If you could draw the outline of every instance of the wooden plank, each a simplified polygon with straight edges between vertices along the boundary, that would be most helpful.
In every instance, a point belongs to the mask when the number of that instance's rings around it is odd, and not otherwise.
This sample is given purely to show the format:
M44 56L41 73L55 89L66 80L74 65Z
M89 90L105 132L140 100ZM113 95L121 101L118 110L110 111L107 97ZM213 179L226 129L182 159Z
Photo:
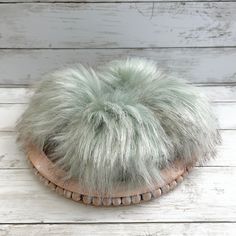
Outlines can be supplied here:
M17 120L21 115L23 113L27 106L27 104L0 104L0 131L13 131L14 129L15 124ZM236 113L236 103L225 103L221 102L223 103L213 103L212 105L215 113L219 120L219 125L221 129L236 129L236 121L235 117Z
M27 105L25 104L0 104L0 131L13 131L15 126L16 122L21 115L24 111Z
M33 89L27 88L20 87L22 88L0 88L0 103L16 103L20 104L23 103L28 103L30 98L31 97L33 93Z
M236 167L236 160L235 156L236 150L235 142L236 138L236 130L221 130L220 133L221 133L222 141L221 146L220 144L217 148L217 155L215 159L211 160L204 164L204 166L232 166Z
M16 134L13 132L0 132L0 169L13 168L27 168L29 167L24 153L20 150L16 143ZM235 156L236 150L235 142L236 138L236 130L221 130L222 140L222 144L217 148L218 152L216 158L205 163L204 166L208 167L213 166L227 166L236 167L236 160Z
M236 101L236 86L201 86L200 84L200 88L203 93L207 96L210 101L215 102L232 102Z
M1 48L128 48L157 47L189 47L236 46L236 26L234 23L236 15L236 2L185 2L187 3L176 2L156 3L148 2L146 3L89 3L85 4L81 3L58 3L52 4L48 3L35 4L31 3L19 4L0 4L0 25L1 33L0 42Z
M200 88L201 92L205 94L211 102L236 102L236 86L227 85L217 86L212 86L198 85ZM16 103L21 104L28 103L30 98L31 97L33 93L33 89L24 87L16 88L1 88L0 86L0 103L12 104Z
M189 2L193 1L194 2L203 1L201 0L126 0L128 1L124 0L0 0L0 3L52 3L59 2L66 3L64 2L73 3L81 3L79 2L86 3L90 3L88 2L96 3L100 3L109 2L107 3L114 2L151 2ZM229 0L204 0L207 2L226 2Z
M157 64L164 72L176 77L183 78L194 83L209 83L236 82L236 69L235 65L236 57L236 48L161 48L157 49L72 49L61 49L54 50L50 49L32 50L18 50L14 49L0 50L0 72L1 70L0 84L30 84L40 79L46 73L64 66L70 66L79 63L89 66L96 67L105 63L110 60L131 57L145 57L155 60Z
M38 235L51 236L53 231L53 235L64 235L77 236L79 231L79 235L88 236L94 235L99 236L108 236L112 235L117 236L151 236L162 235L175 236L186 235L197 236L222 235L235 236L236 232L236 227L235 223L180 223L176 224L172 223L150 223L142 224L138 223L134 224L131 223L127 224L71 224L58 224L22 225L0 225L0 231L4 235L10 236L23 235L31 236L32 235Z
M235 167L207 167L205 168L196 168L177 189L161 198L141 205L115 208L98 208L90 206L85 206L69 200L52 192L40 182L37 179L28 169L20 169L0 170L0 223L78 223L125 222L188 222L199 221L204 222L213 221L222 222L229 221L236 222L236 205L235 198L236 190L234 187L236 179L236 171Z
M236 121L235 117L236 113L236 103L216 103L214 104L213 105L213 109L219 121L219 125L221 129L236 129Z
M16 143L16 134L12 132L9 133L5 132L0 132L0 169L3 168L29 168L29 166L26 160L26 157L24 153L20 149Z

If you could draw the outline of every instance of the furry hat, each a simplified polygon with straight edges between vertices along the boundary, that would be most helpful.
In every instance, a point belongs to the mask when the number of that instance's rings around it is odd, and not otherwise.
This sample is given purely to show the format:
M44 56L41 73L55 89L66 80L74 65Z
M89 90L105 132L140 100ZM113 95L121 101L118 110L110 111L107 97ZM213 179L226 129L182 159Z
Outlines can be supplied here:
M66 171L68 178L73 178L79 181L81 185L92 191L96 191L102 194L112 192L115 187L122 186L129 188L144 186L151 186L162 179L161 170L168 167L177 159L190 163L196 160L202 162L214 156L216 145L220 139L217 129L217 123L208 102L198 89L178 78L174 78L161 73L153 61L137 58L132 58L125 60L113 61L101 68L96 73L92 68L87 69L81 65L72 68L60 70L48 75L39 83L34 95L31 100L28 107L17 124L18 138L24 148L30 143L36 145L38 149L44 151L51 160L59 167Z

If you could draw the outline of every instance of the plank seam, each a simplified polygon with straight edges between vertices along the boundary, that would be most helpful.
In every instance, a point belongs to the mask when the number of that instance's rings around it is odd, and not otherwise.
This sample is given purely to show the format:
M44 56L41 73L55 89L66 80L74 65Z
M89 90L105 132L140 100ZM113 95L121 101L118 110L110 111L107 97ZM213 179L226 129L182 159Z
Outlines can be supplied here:
M124 222L120 221L106 222L99 222L101 221L93 222L86 221L82 222L55 222L51 221L47 222L21 222L23 223L7 222L9 223L0 222L0 225L64 225L62 224L71 225L86 225L97 224L101 224L105 225L106 224L110 225L115 224L180 224L184 223L199 224L199 223L204 224L228 224L235 224L236 222L235 220L230 221L223 221L225 220L219 221L220 220L216 221L128 221Z
M143 47L98 47L0 47L0 51L3 50L123 50L129 49L132 50L146 50L151 49L149 50L160 49L222 49L220 48L225 49L223 48L230 49L235 49L236 47L236 45L225 45L220 46L163 46L149 47L151 46ZM231 3L235 3L236 5L236 1ZM1 2L0 4L1 6Z
M169 0L159 1L161 0L145 1L134 1L130 0L126 1L125 0L117 1L116 0L112 1L107 0L107 1L89 1L84 0L80 1L79 0L77 1L17 1L7 2L1 1L0 4L18 4L33 3L38 4L42 3L53 4L70 4L83 3L87 4L92 3L184 3L198 3L200 2L205 3L209 3L230 2L234 3L234 1L232 0L213 0L215 1L208 0L210 1L204 0L198 0L200 1L192 0L175 0L173 1Z

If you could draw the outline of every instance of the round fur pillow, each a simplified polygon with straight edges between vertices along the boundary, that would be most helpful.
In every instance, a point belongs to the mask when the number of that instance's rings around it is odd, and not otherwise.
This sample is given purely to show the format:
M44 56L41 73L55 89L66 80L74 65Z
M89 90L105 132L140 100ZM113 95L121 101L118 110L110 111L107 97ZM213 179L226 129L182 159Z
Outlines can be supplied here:
M74 178L90 191L95 191L102 195L111 192L118 186L129 188L144 186L151 186L162 178L160 173L162 169L168 167L177 159L190 163L195 160L202 162L214 156L216 145L220 139L217 129L217 123L210 107L204 96L199 93L198 89L179 79L160 73L154 62L137 58L133 58L125 60L114 61L102 68L97 72L91 69L87 69L81 65L52 73L41 81L32 98L28 107L17 124L18 138L23 147L32 142L39 150L43 150L52 161L66 172L68 178Z

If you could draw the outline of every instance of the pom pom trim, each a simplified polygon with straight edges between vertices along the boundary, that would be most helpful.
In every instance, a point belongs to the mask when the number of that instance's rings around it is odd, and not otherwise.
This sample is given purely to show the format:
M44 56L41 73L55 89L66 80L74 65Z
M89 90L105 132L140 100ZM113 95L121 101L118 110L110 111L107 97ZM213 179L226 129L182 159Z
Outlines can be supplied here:
M188 164L182 161L175 161L171 167L166 168L161 171L163 178L164 182L162 184L158 183L152 189L146 188L142 188L129 190L125 192L119 189L108 196L101 197L98 193L89 193L86 189L82 189L78 182L72 179L67 180L65 179L66 173L61 169L60 169L51 162L44 153L39 150L33 145L29 145L27 149L27 154L29 162L36 176L38 176L41 181L52 190L65 197L73 200L77 202L83 203L87 205L102 206L125 206L139 203L148 201L157 198L170 191L174 189L178 184L182 182L184 178L189 172L196 163Z

